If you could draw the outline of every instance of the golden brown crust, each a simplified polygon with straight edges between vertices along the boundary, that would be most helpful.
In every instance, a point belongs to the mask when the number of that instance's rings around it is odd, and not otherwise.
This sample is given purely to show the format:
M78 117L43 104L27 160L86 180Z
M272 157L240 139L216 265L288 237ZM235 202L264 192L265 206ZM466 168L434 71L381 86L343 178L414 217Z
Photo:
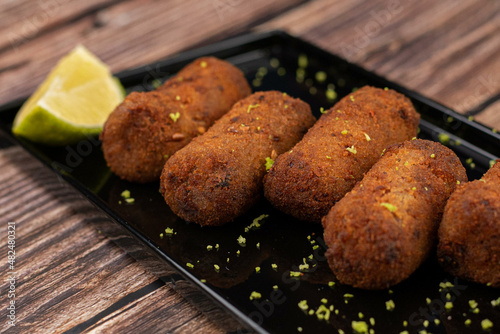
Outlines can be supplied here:
M367 289L382 289L398 283L410 276L426 258L434 245L438 226L446 201L457 185L457 181L467 182L465 170L454 152L438 143L424 140L412 140L389 147L382 158L374 165L356 187L335 205L323 220L325 242L329 246L326 255L330 266L341 283Z
M291 152L280 156L265 179L265 197L277 208L302 220L318 221L326 214L333 204L342 198L377 160L384 149L389 145L413 138L416 134L419 117L408 98L392 90L385 90L366 86L345 97L326 113L317 122ZM356 154L349 152L348 148L356 150Z
M500 159L482 178L460 186L448 201L439 230L438 259L442 266L453 275L472 280L476 282L485 284L489 283L495 287L500 287Z
M122 178L134 182L144 183L158 180L163 166L168 157L191 141L191 139L207 130L213 123L230 109L234 103L252 93L242 72L228 62L211 57L200 58L188 65L176 75L155 91L143 93L134 92L128 95L125 99L110 115L104 126L101 136L103 152L108 165L113 172ZM179 118L175 121L171 118L170 113L175 116L178 112Z
M232 110L215 123L204 135L196 138L188 145L176 153L166 162L161 178L161 192L172 211L185 220L195 222L201 225L221 225L233 220L255 203L260 196L263 178L266 171L265 165L266 157L274 157L287 150L299 141L315 120L307 103L275 91L256 93L236 103Z

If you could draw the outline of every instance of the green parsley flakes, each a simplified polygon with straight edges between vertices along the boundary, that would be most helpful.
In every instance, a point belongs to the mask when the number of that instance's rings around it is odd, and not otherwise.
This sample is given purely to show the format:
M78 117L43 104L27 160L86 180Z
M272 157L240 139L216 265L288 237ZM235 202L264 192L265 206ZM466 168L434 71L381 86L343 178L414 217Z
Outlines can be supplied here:
M249 105L247 109L247 113L250 113L251 109L259 107L259 104L254 104L256 105Z
M243 230L247 233L251 230L255 230L261 227L260 221L270 216L267 214L263 214L261 215L253 220L253 221L249 226L245 227L245 230Z
M256 267L255 270L256 273L260 273L261 272L261 268L260 267Z
M306 54L300 54L298 58L298 65L299 67L304 68L308 66L308 58Z
M194 265L191 263L186 263L186 266L192 269L194 268Z
M165 230L165 234L168 236L170 236L174 234L174 232L173 228L171 228L167 227Z
M330 315L330 310L324 305L320 305L316 311L317 312L315 312L318 319L319 320L324 320L329 321Z
M389 300L385 302L386 308L389 311L393 311L395 307L395 304L393 300Z
M491 301L492 308L493 307L495 307L500 305L500 296L498 299L494 300Z
M305 311L310 307L307 304L307 300L303 300L299 302L298 305L298 306L301 310Z
M204 61L203 60L200 64L200 65L202 68L206 68L207 67L207 63Z
M475 300L469 300L469 305L471 309L473 309L477 308L478 304Z
M493 322L488 319L485 319L481 321L481 326L483 330L487 330L493 327Z
M353 146L346 148L346 150L353 154L357 154L357 150L355 149L354 144Z
M177 121L180 117L180 115L181 117L180 112L175 112L177 113L170 113L169 116L173 121L173 122L177 122Z
M214 267L215 271L219 272L220 270L220 266L216 264L214 264Z
M130 198L130 192L129 190L125 190L121 193L121 197L122 197L126 199L126 198Z
M364 133L364 135L366 139L366 141L371 141L371 140L370 136L366 133Z
M440 133L438 136L439 141L444 145L448 144L450 140L450 136L449 135L444 133Z
M273 264L275 263L271 264L271 266L273 270L277 270L278 267L277 264Z
M446 302L445 305L445 309L447 310L451 310L453 307L453 303L451 302Z
M316 81L320 82L324 82L327 78L327 76L326 72L322 71L318 71L317 73L316 71L315 77Z
M364 321L352 321L351 325L354 332L359 333L368 333L368 324Z
M259 299L262 297L261 293L254 291L252 291L249 298L250 300Z
M299 277L301 276L301 272L295 271L290 271L290 277Z
M237 240L238 244L243 247L247 246L246 245L246 238L240 235Z
M273 165L274 164L274 160L269 157L266 157L265 160L266 161L265 164L266 171L269 172L269 171Z
M381 206L386 208L387 209L392 213L394 213L397 209L398 208L394 205L386 202L383 202L379 204L381 205Z

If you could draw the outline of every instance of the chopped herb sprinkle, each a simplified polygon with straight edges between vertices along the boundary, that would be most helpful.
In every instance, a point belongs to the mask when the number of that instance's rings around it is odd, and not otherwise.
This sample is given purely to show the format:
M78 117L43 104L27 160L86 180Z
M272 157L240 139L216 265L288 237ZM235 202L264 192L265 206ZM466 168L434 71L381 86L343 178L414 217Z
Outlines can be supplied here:
M266 160L265 165L266 171L268 172L270 170L274 163L274 160L269 157L266 157L265 160Z
M322 106L320 109L320 113L323 114L327 113L327 109L326 111Z
M173 235L174 233L174 232L173 228L171 228L167 227L165 230L166 235L169 236Z
M350 95L350 99L353 103L355 100L353 95Z
M206 247L208 251L210 251L214 248L213 247L212 245L207 245L207 247Z
M237 240L238 244L243 247L247 246L246 245L246 238L240 235Z
M386 208L387 209L392 213L394 213L397 209L397 207L395 205L385 202L379 204L381 205L381 206Z
M452 309L453 307L453 303L451 302L446 302L445 305L445 309L448 310Z
M370 136L366 133L364 133L364 135L366 139L366 141L371 141L371 140Z
M304 311L305 311L310 307L307 304L307 300L303 300L298 303L298 307Z
M214 267L215 271L219 272L218 271L220 270L220 266L216 264L214 264Z
M466 319L464 323L466 326L470 326L471 322L472 323L471 319Z
M245 232L247 233L252 230L255 230L261 227L260 221L270 216L267 214L263 214L261 215L253 220L253 221L249 226L245 227Z
M273 288L275 290L279 289L278 288L278 285L274 285Z
M487 330L493 327L493 322L488 319L485 319L481 321L481 326L483 330Z
M477 308L478 304L475 300L469 300L469 305L471 309L473 309Z
M444 145L448 144L450 140L450 136L444 133L440 133L438 136L440 142Z
M256 273L260 273L261 272L261 268L260 267L256 267L255 270Z
M277 270L278 267L277 264L273 264L275 263L271 264L271 266L273 270Z
M252 291L249 298L250 300L259 299L262 297L261 293L254 291Z
M390 300L385 302L386 308L389 311L393 311L395 307L395 304L393 300Z
M324 320L329 321L330 315L330 310L324 305L320 305L316 311L316 315L319 321L320 320Z
M194 269L194 265L191 263L186 263L186 266L192 269L193 267Z
M494 300L491 301L491 303L492 307L496 307L500 305L500 296L498 299Z
M331 281L329 281L328 284L329 287L333 287L335 284L335 282Z
M335 90L330 88L328 88L325 93L326 98L331 101L336 99L337 98L337 94Z
M300 54L298 58L298 66L302 68L304 68L308 66L308 60L307 55L303 54Z
M302 272L294 271L290 271L290 276L293 277L300 277L301 273Z
M343 135L345 135L349 132L347 130L343 130L341 133Z
M346 148L346 150L353 154L357 154L357 150L355 149L354 144L353 146Z
M200 65L202 68L206 68L207 67L207 63L204 61L203 60L200 64Z
M436 156L434 153L430 155L431 158L435 158Z
M319 82L323 82L327 79L327 75L326 72L322 71L317 71L315 75L315 79Z
M254 104L256 105L249 105L247 109L247 113L250 113L251 109L253 109L259 107L259 104Z
M170 113L169 116L173 121L173 122L177 122L177 121L180 117L180 112L175 112L177 113Z
M256 248L259 249L260 249L260 243L259 241L256 245Z
M135 202L135 199L133 198L125 198L125 202L129 204L131 204Z
M130 192L129 190L125 190L121 193L121 197L122 197L126 199L126 198L130 198Z
M276 58L272 58L271 57L270 62L271 67L275 68L279 67L280 63L278 59Z
M352 321L351 325L354 332L359 333L368 333L368 325L366 322L362 321Z

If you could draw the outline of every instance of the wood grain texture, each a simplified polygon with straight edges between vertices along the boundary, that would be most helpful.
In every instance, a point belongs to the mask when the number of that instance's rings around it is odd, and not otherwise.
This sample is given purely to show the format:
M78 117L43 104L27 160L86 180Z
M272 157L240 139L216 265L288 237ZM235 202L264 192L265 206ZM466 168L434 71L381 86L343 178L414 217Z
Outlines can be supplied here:
M203 45L246 30L250 27L305 0L280 0L276 1L256 0L252 1L234 0L174 0L162 1L140 0L118 2L112 6L91 11L93 2L95 7L103 6L105 2L92 0L86 9L87 14L74 17L73 10L67 9L73 5L69 0L50 0L61 2L60 9L54 12L53 23L49 30L48 24L41 27L39 33L14 43L9 47L9 41L0 41L0 102L25 96L33 91L59 59L78 44L83 44L110 66L114 72L159 60L182 50ZM11 25L0 29L8 34L18 35L23 26ZM41 9L35 5L29 14L26 9L20 15L29 18Z
M124 330L131 323L154 332L165 333L177 328L175 332L182 333L187 323L192 328L203 328L209 333L222 332L218 328L174 290L170 284L158 283L158 279L97 229L96 225L113 224L77 192L18 146L0 150L0 221L5 227L8 221L16 222L16 270L18 279L16 285L16 315L18 319L14 332L25 333L60 333L77 329L99 332L134 332ZM6 231L0 241L0 249L7 249ZM8 272L6 261L1 261L0 270L4 275ZM0 306L8 302L6 292L0 295ZM0 324L0 333L8 330L6 320ZM4 278L0 284L1 291L7 291L7 283ZM2 306L1 317L6 319L6 308ZM137 299L127 297L138 293ZM113 312L105 312L111 308Z
M464 113L473 112L476 120L492 127L500 128L500 5L499 1L449 0L442 1L422 0L279 0L275 1L213 0L0 0L0 104L30 94L60 58L80 42L117 71L149 63L186 49L193 48L243 32L284 29ZM116 232L110 222L75 191L17 146L0 150L0 223L17 222L18 325L13 332L43 333L47 332L132 333L138 332L219 333L221 325L234 326L231 319L224 315L183 279L166 285L157 278L172 275L171 271L138 247L135 239ZM4 292L0 296L0 305L5 305L7 298ZM0 322L0 332L7 332L6 322ZM0 239L0 247L5 248L6 237ZM6 282L2 279L0 290L6 291ZM6 273L6 264L1 262L0 271ZM0 316L5 319L6 309L2 307Z
M500 2L488 1L479 2L466 0L452 1L405 1L389 0L385 1L341 0L336 1L318 0L303 5L260 26L259 30L280 28L306 39L324 48L364 67L436 100L464 114L500 91L500 11ZM491 126L500 127L500 123L492 119L484 121ZM500 113L500 109L496 109L491 113Z

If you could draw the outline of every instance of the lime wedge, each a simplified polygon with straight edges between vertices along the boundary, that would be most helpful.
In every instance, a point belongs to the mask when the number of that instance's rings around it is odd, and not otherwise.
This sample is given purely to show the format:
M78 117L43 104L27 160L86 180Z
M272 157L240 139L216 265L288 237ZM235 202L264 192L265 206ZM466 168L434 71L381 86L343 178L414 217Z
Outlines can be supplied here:
M15 135L21 136L36 142L48 145L63 145L75 143L87 137L97 135L101 132L104 124L108 116L123 99L124 95L124 90L118 79L113 77L108 67L95 56L82 46L77 47L61 59L45 80L24 104L15 117L12 130Z

